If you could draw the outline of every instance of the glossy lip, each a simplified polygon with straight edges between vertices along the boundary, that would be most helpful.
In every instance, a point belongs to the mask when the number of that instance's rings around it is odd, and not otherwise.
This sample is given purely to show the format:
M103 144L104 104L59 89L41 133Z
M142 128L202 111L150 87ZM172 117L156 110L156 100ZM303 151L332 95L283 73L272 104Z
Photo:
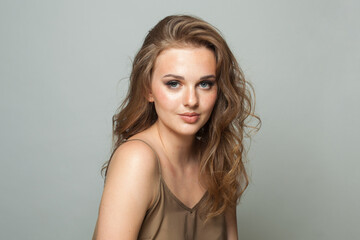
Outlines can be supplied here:
M187 113L179 114L179 115L183 121L185 121L187 123L196 123L199 119L200 114L193 112L191 113Z

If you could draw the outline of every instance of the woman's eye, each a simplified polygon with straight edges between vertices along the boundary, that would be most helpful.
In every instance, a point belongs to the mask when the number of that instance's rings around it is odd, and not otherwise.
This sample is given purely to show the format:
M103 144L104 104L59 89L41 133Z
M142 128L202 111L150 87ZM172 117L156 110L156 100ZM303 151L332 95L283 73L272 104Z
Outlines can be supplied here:
M204 82L200 82L199 85L201 88L210 89L213 85L214 83L210 81L202 81Z
M165 84L171 88L177 88L179 85L180 84L176 81L170 81Z

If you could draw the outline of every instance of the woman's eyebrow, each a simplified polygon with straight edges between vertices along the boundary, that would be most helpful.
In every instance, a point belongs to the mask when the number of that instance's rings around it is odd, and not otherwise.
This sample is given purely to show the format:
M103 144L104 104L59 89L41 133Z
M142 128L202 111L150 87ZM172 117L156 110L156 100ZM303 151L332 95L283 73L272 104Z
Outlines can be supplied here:
M201 76L200 80L206 80L211 78L215 78L216 80L216 76L214 75L207 75L202 77Z
M176 78L179 79L184 80L184 77L178 75L172 74L167 74L163 76L163 78L168 77Z
M163 76L163 78L168 77L170 77L178 79L184 80L184 77L182 76L177 75L173 74L167 74ZM208 75L201 77L200 80L205 80L213 78L217 78L216 77L215 75Z

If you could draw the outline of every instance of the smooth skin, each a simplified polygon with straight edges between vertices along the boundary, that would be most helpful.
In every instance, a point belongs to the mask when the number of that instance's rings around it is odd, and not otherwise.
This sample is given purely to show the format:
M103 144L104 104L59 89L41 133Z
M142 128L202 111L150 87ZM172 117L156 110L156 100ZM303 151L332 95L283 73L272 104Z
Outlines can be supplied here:
M208 121L217 98L216 69L216 61L213 52L203 47L167 48L157 57L152 78L151 92L148 97L149 102L154 102L158 118L156 123L144 131L135 135L131 139L142 139L151 144L159 156L162 170L162 177L176 197L190 208L196 205L206 191L201 185L198 179L199 168L198 153L196 146L195 133ZM99 210L99 215L95 230L93 239L102 240L124 239L133 240L137 238L146 210L150 208L154 202L159 191L159 172L156 157L152 150L145 143L138 141L130 141L123 144L115 151L108 169L107 177ZM228 236L228 240L237 240L236 209L229 209L225 214Z

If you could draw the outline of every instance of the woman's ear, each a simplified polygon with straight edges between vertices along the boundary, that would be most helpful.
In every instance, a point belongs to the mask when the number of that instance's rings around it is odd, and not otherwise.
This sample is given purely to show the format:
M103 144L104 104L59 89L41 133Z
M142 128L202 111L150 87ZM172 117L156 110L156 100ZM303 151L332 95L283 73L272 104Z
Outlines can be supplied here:
M152 92L149 92L148 95L147 100L150 102L154 102L154 100Z

